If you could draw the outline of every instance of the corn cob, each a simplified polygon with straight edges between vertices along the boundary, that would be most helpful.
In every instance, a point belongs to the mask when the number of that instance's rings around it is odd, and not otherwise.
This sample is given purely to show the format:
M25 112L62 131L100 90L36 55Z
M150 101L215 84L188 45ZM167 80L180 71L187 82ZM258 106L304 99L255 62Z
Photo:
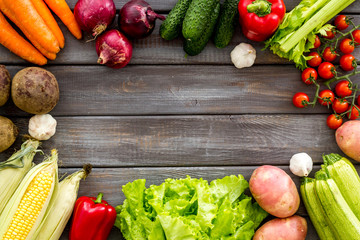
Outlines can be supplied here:
M302 179L300 189L300 191L305 207L320 239L323 240L331 240L342 239L335 235L336 233L333 228L324 212L318 199L315 192L315 179L306 177Z
M317 196L321 204L323 209L329 220L329 223L333 226L335 230L342 239L351 240L359 240L360 236L360 222L351 210L350 208L341 194L339 189L334 180L328 177L325 171L322 169L315 174L315 187Z
M335 182L339 188L341 193L351 209L354 213L356 217L360 220L360 178L353 165L349 160L337 154L331 154L323 156L323 157L326 168L328 174Z
M33 235L40 224L45 214L53 193L56 189L58 181L57 176L57 151L53 149L51 157L33 168L28 172L11 198L0 216L0 240L33 240Z
M6 204L16 190L18 186L23 178L33 165L32 161L37 151L39 145L39 141L33 140L28 140L23 143L20 150L16 152L6 161L0 163L0 215L6 205Z
M58 240L60 237L67 223L71 216L77 197L79 186L80 180L86 178L91 171L91 165L85 165L83 169L74 173L70 175L60 182L53 205L43 220L44 223L41 228L38 228L36 236L36 240Z

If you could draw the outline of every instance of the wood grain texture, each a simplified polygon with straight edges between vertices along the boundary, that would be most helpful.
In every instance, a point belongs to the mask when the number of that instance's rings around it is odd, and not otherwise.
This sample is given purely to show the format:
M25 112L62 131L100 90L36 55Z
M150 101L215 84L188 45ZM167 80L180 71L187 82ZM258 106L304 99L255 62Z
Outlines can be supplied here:
M159 34L159 27L162 22L158 20L153 33L148 38L133 41L134 48L133 55L129 65L148 64L159 64L168 65L183 64L190 65L197 64L232 65L230 57L230 53L238 43L244 42L252 44L255 48L257 52L257 57L255 63L259 65L270 64L283 64L292 65L294 64L273 54L268 50L263 51L264 44L251 41L245 38L242 34L238 25L237 29L231 42L225 49L219 49L215 47L211 40L206 47L199 55L191 57L192 56L185 57L185 53L183 50L183 40L179 38L172 41L167 41L162 39ZM95 65L98 57L95 50L95 41L88 42L92 37L85 34L84 40L79 41L73 37L62 23L59 23L66 39L65 48L61 50L55 61L49 61L47 65L62 64L70 65L74 64ZM11 53L7 49L0 45L0 64L28 64L24 60ZM352 15L356 24L360 24L360 15ZM358 47L354 53L356 57L360 52ZM117 26L115 21L112 28ZM118 72L123 71L118 69Z
M268 164L287 165L292 155L299 152L306 152L312 156L315 163L321 162L321 155L333 152L341 153L335 142L334 131L329 129L326 125L326 115L220 115L218 116L175 116L151 117L147 116L141 117L56 117L58 123L56 136L43 143L44 151L49 153L51 148L59 148L59 156L64 167L79 167L86 163L90 163L98 167L167 166L246 166ZM27 134L28 118L12 118L20 130L20 134ZM13 147L19 148L21 138ZM9 149L6 153L8 157L13 150Z
M147 187L154 184L157 185L161 184L166 178L184 178L188 175L194 178L202 178L209 181L229 175L236 175L240 174L244 176L246 180L249 180L251 175L255 168L256 167L218 167L214 168L208 167L198 167L194 168L139 168L107 169L98 168L94 169L87 179L80 184L79 196L96 196L100 188L104 195L104 199L114 206L121 204L125 198L121 190L121 186L138 179L145 178L147 181ZM315 231L308 217L307 219L309 230L307 240L315 240L317 236ZM108 240L122 239L120 231L114 227ZM287 166L281 166L292 178L297 186L299 186L299 178L291 174ZM303 216L307 216L304 206L301 204L297 214ZM59 174L68 173L72 173L78 169L61 169ZM63 232L62 240L68 239L69 223L67 229ZM315 166L314 173L319 167L320 166Z
M312 98L315 92L315 87L305 85L300 79L302 73L293 66L258 66L239 70L232 66L129 66L120 70L115 70L98 66L59 66L45 67L55 75L59 83L60 93L60 100L58 104L50 113L55 116L106 115L145 115L184 114L228 114L293 113L297 114L304 113L331 113L326 107L318 106L314 108L300 109L293 106L291 102L294 94L300 91L307 93ZM29 116L24 112L18 109L9 101L4 107L0 108L0 115L15 116ZM8 67L12 76L23 67ZM352 78L355 83L360 83L360 77L356 76Z

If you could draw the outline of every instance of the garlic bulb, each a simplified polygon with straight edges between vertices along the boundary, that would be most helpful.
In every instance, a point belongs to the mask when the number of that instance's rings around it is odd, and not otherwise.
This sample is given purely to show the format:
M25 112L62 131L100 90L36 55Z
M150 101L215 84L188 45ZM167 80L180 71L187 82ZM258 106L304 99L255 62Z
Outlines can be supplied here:
M240 69L246 67L250 67L254 64L256 57L256 51L252 46L252 45L245 43L241 43L235 47L232 51L230 55L231 55L231 59L233 63L235 66L236 67Z
M311 171L313 166L313 162L311 157L306 153L296 153L298 154L294 154L290 160L290 170L293 174L301 177L308 176L308 175Z
M47 140L52 137L55 134L56 130L57 121L49 114L43 114L41 115L36 115L30 118L29 123L29 128L28 130L30 135L34 138L40 140Z

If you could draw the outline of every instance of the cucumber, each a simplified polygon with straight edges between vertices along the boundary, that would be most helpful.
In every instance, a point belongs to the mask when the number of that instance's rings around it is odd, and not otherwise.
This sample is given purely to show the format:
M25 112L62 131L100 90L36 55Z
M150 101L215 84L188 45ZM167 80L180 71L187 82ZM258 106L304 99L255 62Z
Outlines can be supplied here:
M193 0L190 5L185 15L182 28L182 33L184 38L190 41L197 41L203 36L206 29L208 25L209 21L211 21L214 10L217 5L221 1L217 0Z
M217 24L215 28L214 37L214 42L216 47L219 48L223 48L227 46L230 42L234 34L236 22L237 22L237 18L236 18L238 11L238 6L239 0L225 0L221 7L219 18Z
M211 15L211 17L203 33L203 34L198 41L195 41L187 39L184 40L184 50L188 55L193 56L197 55L198 54L204 49L212 35L214 29L219 15L220 9L220 3L218 2L216 6Z
M172 40L178 37L180 34L182 30L182 23L185 17L186 12L192 0L179 0L163 22L160 27L160 35L163 39L168 40Z
M351 240L359 240L360 236L360 222L351 210L349 206L342 195L339 189L334 180L328 177L324 170L319 170L315 175L315 184L316 194L328 219L330 224L334 227L334 229L342 239Z
M335 235L336 233L332 228L328 221L329 221L323 210L318 198L317 197L315 191L315 179L306 177L302 179L300 187L300 191L303 202L313 225L315 228L320 240L334 240L341 239Z

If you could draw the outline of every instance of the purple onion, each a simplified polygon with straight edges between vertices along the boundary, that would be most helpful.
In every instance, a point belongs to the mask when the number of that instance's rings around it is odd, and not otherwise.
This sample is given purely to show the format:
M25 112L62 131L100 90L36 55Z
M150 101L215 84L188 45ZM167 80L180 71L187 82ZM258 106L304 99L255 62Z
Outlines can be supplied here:
M143 38L149 36L152 32L155 26L155 20L158 18L165 21L165 17L154 12L150 5L146 1L140 0L131 0L124 5L120 10L119 19L119 26L120 30L128 36L136 39Z

